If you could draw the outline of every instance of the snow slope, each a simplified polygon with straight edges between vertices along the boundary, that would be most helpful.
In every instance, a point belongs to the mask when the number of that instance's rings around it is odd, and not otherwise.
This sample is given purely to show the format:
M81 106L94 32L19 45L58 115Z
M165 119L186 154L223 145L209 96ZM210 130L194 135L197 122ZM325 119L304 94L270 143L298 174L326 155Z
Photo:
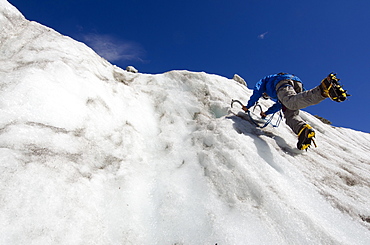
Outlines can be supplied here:
M0 244L250 244L370 244L370 185L369 134L326 125L308 113L302 112L302 116L315 128L318 147L303 153L295 149L296 137L283 122L279 128L257 129L248 122L235 116L237 108L229 109L231 99L248 100L251 90L233 80L215 75L185 71L173 71L156 75L127 72L110 64L85 45L61 35L49 28L27 20L5 0L0 1ZM266 109L271 103L265 100L262 104Z

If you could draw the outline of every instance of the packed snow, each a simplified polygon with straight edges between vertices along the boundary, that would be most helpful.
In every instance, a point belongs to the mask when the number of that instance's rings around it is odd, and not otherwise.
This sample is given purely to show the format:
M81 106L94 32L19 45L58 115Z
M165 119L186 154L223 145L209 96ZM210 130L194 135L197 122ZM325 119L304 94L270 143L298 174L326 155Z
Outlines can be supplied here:
M317 148L312 147L306 152L295 149L297 138L283 122L276 128L269 126L262 130L234 115L241 110L236 106L230 108L231 99L247 101L252 92L246 86L231 79L202 72L170 71L163 74L132 73L110 64L85 45L37 23L26 20L20 12L5 0L0 1L0 244L166 244L170 245L207 244L370 244L370 183L370 134L325 124L302 110L301 115L316 131ZM261 104L265 109L274 102L262 100Z

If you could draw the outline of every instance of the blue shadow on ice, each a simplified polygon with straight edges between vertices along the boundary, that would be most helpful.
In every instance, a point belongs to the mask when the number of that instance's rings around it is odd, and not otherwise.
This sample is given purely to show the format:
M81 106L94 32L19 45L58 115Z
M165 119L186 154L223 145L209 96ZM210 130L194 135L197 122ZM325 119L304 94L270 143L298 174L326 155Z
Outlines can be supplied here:
M248 136L252 138L260 156L273 168L280 172L282 171L280 167L276 164L270 146L263 137L268 137L275 140L276 144L283 152L288 154L294 156L301 154L302 153L298 149L294 149L280 136L273 134L275 133L265 131L258 128L252 123L235 115L236 116L229 116L225 118L230 119L234 122L233 125L234 130L240 134Z

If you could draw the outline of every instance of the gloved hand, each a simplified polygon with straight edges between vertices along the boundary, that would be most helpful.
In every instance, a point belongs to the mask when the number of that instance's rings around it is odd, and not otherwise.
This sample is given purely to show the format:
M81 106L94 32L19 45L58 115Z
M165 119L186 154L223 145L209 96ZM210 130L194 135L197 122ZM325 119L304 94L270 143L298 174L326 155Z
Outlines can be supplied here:
M268 116L264 113L266 112L261 112L260 115L262 119L264 119Z
M243 106L242 108L246 113L248 110L249 109L245 106Z

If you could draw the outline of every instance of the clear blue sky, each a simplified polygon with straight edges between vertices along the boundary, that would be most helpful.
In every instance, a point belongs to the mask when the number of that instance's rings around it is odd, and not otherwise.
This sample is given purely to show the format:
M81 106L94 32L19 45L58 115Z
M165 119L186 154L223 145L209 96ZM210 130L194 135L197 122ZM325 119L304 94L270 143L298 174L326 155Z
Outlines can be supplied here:
M112 63L124 68L128 65L133 65L142 73L161 73L171 70L180 69L218 74L230 78L236 73L243 77L251 88L263 76L282 71L293 73L302 79L307 89L314 88L329 72L336 71L342 83L352 96L349 101L338 103L327 100L320 104L303 109L315 115L319 115L332 121L334 126L342 126L370 133L369 87L370 59L370 0L304 0L231 0L227 1L215 0L167 0L161 1L143 0L8 0L24 14L27 19L36 21L72 38L84 42ZM247 103L247 98L239 98Z

